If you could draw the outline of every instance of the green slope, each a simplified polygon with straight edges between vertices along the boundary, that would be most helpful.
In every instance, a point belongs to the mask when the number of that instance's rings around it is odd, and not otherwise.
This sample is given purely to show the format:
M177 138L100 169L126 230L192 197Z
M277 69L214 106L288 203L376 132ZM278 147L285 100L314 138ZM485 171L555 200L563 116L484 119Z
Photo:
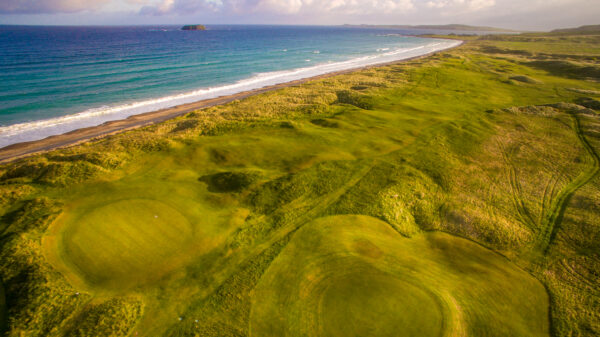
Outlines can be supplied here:
M547 315L548 298L543 286L529 274L517 268L502 257L470 241L441 233L424 233L409 239L398 234L386 223L371 217L359 216L336 216L317 219L302 228L269 267L254 291L250 324L250 334L256 336L456 336L462 335L483 336L546 336L548 332Z

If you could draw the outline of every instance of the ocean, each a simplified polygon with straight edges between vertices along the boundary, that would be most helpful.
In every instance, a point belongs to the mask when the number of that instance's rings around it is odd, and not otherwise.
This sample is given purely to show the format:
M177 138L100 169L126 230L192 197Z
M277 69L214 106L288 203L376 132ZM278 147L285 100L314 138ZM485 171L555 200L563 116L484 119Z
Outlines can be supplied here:
M0 147L20 142L36 140L77 129L101 124L107 121L122 119L132 115L235 93L331 72L414 57L454 46L458 41L420 38L405 36L416 32L367 28L300 26L248 26L208 25L206 31L183 31L177 26L85 27L0 26Z

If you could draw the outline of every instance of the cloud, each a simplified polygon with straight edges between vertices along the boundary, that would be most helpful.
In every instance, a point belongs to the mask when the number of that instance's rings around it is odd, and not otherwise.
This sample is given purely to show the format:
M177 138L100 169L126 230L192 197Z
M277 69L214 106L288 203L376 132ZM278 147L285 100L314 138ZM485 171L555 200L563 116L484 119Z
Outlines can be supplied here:
M521 29L541 29L597 23L600 12L600 1L595 0L390 0L0 0L0 23L41 23L42 16L46 16L46 23L57 24L149 24L166 23L177 24L184 22L264 24L332 24L355 23L382 24L434 24L457 23L498 26Z
M27 14L50 13L70 13L88 10L94 10L110 2L110 0L0 0L0 13L9 14Z
M478 11L487 8L492 7L497 4L495 0L436 0L432 1L428 1L425 6L430 9L450 9L454 11L459 10Z
M301 0L260 0L256 5L255 10L259 12L268 12L280 14L313 13L326 13L349 14L353 15L358 14L367 14L376 12L390 14L407 12L415 7L411 0L364 0L360 1L354 0L333 0L329 1Z
M411 10L415 7L412 0L333 0L329 1L311 0L164 0L159 3L142 7L139 13L157 15L170 13L189 14L200 12L214 12L228 15L259 14L291 15L298 14L321 14L333 13L346 15L359 14L382 13L390 14L399 13L404 13Z

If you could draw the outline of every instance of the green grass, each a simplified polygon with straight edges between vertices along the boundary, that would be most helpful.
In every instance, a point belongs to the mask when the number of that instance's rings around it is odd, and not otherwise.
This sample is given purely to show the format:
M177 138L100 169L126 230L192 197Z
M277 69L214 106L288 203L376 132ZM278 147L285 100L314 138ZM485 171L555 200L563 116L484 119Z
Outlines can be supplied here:
M119 201L102 206L82 215L69 224L63 237L64 259L68 261L88 279L96 284L109 281L119 283L115 286L123 287L122 281L157 274L165 265L176 266L172 261L176 256L189 249L192 243L193 235L192 226L182 214L165 204L154 200L135 199Z
M589 35L556 36L551 34L537 33L514 35L494 35L486 37L485 39L493 41L493 45L497 48L527 51L529 53L538 53L553 54L559 57L571 55L583 55L591 57L597 57L600 52L600 47L596 44L600 40L600 36L597 32Z
M113 182L96 183L91 186L76 187L71 190L71 198L66 207L73 209L59 218L53 226L53 233L45 238L49 250L48 256L60 269L73 269L86 286L116 291L153 282L198 255L203 254L223 243L238 223L248 214L243 208L213 200L204 201L197 197L202 194L208 195L207 186L194 175L187 172L170 173L163 163L145 163L136 175ZM169 175L170 181L165 180L165 175Z
M600 255L600 181L597 156L600 150L599 83L594 74L600 54L594 36L563 37L528 34L521 36L470 37L463 47L426 58L325 78L195 112L173 120L0 166L0 274L6 295L7 336L236 336L303 335L408 335L535 336L595 336L600 334Z
M254 292L250 326L251 336L421 336L460 335L464 333L475 336L543 336L548 334L547 316L548 298L543 286L529 274L517 268L503 257L467 240L440 233L426 233L407 239L398 234L387 224L374 218L362 216L336 216L318 219L299 230L262 277Z

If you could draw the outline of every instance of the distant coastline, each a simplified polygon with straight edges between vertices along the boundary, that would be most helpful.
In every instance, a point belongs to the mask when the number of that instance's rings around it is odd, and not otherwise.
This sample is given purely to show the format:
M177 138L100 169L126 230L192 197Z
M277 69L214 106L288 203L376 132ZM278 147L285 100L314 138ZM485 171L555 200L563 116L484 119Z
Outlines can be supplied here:
M44 139L13 144L0 149L0 164L16 160L32 155L78 144L129 130L162 122L199 109L220 105L266 92L300 84L313 80L321 79L369 68L395 64L421 58L427 57L440 52L458 47L465 42L458 40L452 40L448 39L451 43L444 47L428 53L402 58L392 61L378 63L329 72L260 88L198 101L150 112L130 116L124 119L106 122L100 125L78 129L58 135L50 136Z
M452 31L483 32L513 33L518 33L519 31L512 30L501 28L492 27L484 26L474 26L458 24L438 25L370 25L362 24L358 25L352 24L345 24L344 27L363 28L386 29L400 29L423 30L441 30Z

